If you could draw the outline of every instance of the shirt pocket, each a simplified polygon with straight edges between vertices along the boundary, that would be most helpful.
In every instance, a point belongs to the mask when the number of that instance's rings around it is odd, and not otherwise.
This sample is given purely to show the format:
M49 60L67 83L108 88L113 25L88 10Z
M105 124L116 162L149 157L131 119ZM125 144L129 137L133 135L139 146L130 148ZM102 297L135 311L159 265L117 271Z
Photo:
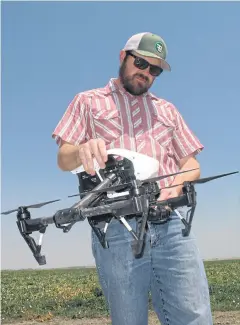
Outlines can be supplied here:
M93 108L91 112L93 125L96 137L101 138L108 144L115 140L119 138L122 134L123 129L121 121L121 115L119 111L115 109L111 110L102 109L98 110Z
M175 129L174 121L172 121L168 118L164 116L160 115L157 115L153 114L152 119L152 126L151 135L157 145L161 147L169 156L173 156L173 147L172 142L174 137Z

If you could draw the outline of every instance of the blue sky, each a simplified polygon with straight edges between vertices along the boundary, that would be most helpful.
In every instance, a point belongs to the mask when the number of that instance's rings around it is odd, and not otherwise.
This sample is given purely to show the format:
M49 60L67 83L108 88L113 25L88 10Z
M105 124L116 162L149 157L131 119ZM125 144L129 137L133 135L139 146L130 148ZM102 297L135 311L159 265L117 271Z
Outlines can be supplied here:
M21 2L17 3L5 2L2 6L2 182L1 211L23 205L63 197L63 202L53 204L37 210L31 210L33 217L51 215L58 209L70 206L77 199L66 199L67 195L77 193L77 180L74 175L59 170L56 163L57 146L50 136L69 103L78 92L104 86L110 78L117 76L119 65L119 52L129 37L138 32L149 31L160 34L167 42L169 55L168 60L173 68L171 73L165 72L151 90L158 96L173 102L204 145L205 149L199 156L203 177L240 169L240 147L239 142L240 98L239 85L240 67L239 18L240 2L171 2L167 3L161 2ZM193 225L193 230L197 237L202 257L207 258L240 256L240 242L239 238L240 220L240 196L239 173L204 185L197 185L198 203ZM53 226L49 226L43 240L43 251L46 255L48 264L43 268L94 264L91 251L90 234L90 227L86 221L75 225L67 235ZM1 216L2 244L2 268L40 268L36 263L30 251L18 232L15 214Z

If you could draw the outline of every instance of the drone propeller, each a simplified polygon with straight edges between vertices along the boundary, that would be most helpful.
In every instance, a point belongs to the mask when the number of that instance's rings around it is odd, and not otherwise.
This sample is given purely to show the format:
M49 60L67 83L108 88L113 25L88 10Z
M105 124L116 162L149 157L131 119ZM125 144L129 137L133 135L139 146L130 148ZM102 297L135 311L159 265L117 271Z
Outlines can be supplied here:
M213 180L227 176L234 174L239 173L239 171L234 171L236 172L224 173L226 174L221 174L214 176L212 176L204 178L197 179L197 180L190 181L188 182L194 185L197 184L202 184ZM185 184L183 183L179 184L177 184L166 187L163 189L167 188L170 188L180 186Z
M60 201L60 199L55 199L57 200L53 200L40 203L30 205L26 206L21 206L16 209L11 210L3 212L1 212L1 214L6 215L10 214L14 212L16 212L21 208L26 208L24 209L33 208L39 208L45 205L55 202Z
M79 192L79 194L69 195L68 198L79 196L80 194ZM82 194L85 194L85 192L84 192L80 193ZM86 194L88 193L87 191Z
M192 181L189 182L192 184L202 184L211 181L215 179L220 178L234 174L239 173L239 171L234 171L236 172L232 172L218 175L204 178L202 178ZM89 193L92 193L110 192L122 189L129 185L131 185L130 181L129 183L122 184L115 186L98 190L94 190ZM156 181L158 181L164 178L191 171L195 170L197 169L191 169L184 171L175 173L162 176L158 176L153 178L151 178L141 181L141 183L151 182ZM177 187L178 186L184 185L182 182L181 184L177 184L162 188L161 189ZM90 192L80 192L82 193L68 196L69 197L73 197L78 196L81 194L86 194Z
M131 184L133 183L130 182L126 183L110 187L97 190L90 191L91 194L92 193L99 193L116 191L125 188L126 186L133 185ZM196 169L191 169L184 171L174 173L165 175L159 176L152 178L146 179L141 181L141 185L142 183L158 181L163 179L169 177L180 174L192 171L197 169L199 168L194 168ZM81 192L81 193L73 195L67 196L69 197L73 197L78 196L81 194L88 194L89 192Z
M201 184L211 181L215 179L220 178L234 174L239 173L239 171L234 171L236 172L232 172L218 175L214 176L207 177L205 178L201 178L197 180L192 181L191 183L196 184Z
M193 168L195 169L191 169L183 171L170 174L162 176L158 176L151 178L146 179L141 181L142 183L151 182L158 181L163 179L167 177L175 176L176 175L181 174L192 171L199 169L200 168Z
M163 206L167 206L171 208L172 205L176 205L176 206L183 202L183 197L182 196L178 196L174 197L170 197L169 199L159 201L157 199L155 203L161 204ZM198 179L193 181L186 181L194 185L195 184L202 184L213 180L219 178L227 176L234 174L239 173L237 170L236 172L232 172L209 177L203 178ZM180 186L185 184L183 183L179 184L177 184L162 188L160 189L166 189L175 187Z

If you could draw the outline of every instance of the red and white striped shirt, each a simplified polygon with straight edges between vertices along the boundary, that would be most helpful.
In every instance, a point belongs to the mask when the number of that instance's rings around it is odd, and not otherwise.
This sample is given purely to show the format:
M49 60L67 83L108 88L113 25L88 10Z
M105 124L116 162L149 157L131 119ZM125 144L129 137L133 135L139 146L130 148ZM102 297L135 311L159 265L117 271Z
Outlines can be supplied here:
M87 141L92 138L101 138L105 141L107 149L114 148L122 148L127 149L148 155L158 160L160 164L159 171L159 175L163 175L179 171L178 162L181 158L193 153L197 154L204 148L197 137L187 125L181 115L173 104L163 99L158 98L149 92L141 96L134 96L128 93L123 87L116 84L115 79L110 79L109 83L105 87L82 92L76 95L67 108L64 114L53 132L52 136L56 141L59 146L61 139L73 144L78 145ZM169 177L160 182L161 187L168 186L175 177Z

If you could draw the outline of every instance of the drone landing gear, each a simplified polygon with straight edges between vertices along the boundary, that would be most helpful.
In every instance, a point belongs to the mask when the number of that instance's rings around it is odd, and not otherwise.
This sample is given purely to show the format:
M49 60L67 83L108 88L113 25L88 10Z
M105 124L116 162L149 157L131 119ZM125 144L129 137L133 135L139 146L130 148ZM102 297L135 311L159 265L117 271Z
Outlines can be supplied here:
M136 233L129 224L123 216L120 216L118 219L125 227L131 234L132 235L134 239L138 240L138 237Z
M88 221L94 232L98 238L99 241L103 248L105 249L109 248L109 245L105 237L106 236L106 232L109 224L110 223L112 218L107 219L105 222L104 230L103 231L98 227L96 225L96 221L91 218L88 218Z
M30 236L32 234L31 227L32 226L27 227L29 228L27 229L25 221L30 219L30 214L28 210L27 209L23 207L24 208L20 208L17 214L17 225L20 232L22 236L28 245L32 252L34 257L39 264L39 265L43 265L46 264L46 260L44 255L41 255L42 239L47 227L48 226L40 223L39 222L39 226L37 228L35 227L33 231L38 230L40 234L39 242L40 243L36 244L34 239Z
M184 237L189 236L191 229L193 216L195 211L196 205L190 209L187 213L187 217L185 220L178 211L179 210L175 210L175 213L178 215L185 227L186 228L182 229L182 234ZM190 215L188 218L189 213ZM190 221L187 221L188 220Z
M94 232L98 238L99 241L104 249L109 248L109 246L108 242L105 237L106 235L107 229L109 224L113 218L113 217L105 221L104 229L103 232L100 228L96 226L96 222L90 218L88 218L88 221ZM115 215L115 218L121 222L132 235L134 239L138 240L138 237L136 233L132 228L127 221L123 216L117 217Z
M133 253L136 258L141 257L141 255L143 251L144 238L145 226L146 228L147 214L146 217L142 219L139 229L135 232L127 221L123 216L118 217L114 216L130 233L134 239L134 241L132 244ZM98 227L96 225L94 221L89 218L89 223L103 248L105 249L109 248L109 244L105 237L106 235L107 228L109 224L109 221L105 223L104 229L103 231ZM137 220L137 224L139 225L139 220ZM138 218L135 219L139 219L139 216Z
M163 224L169 221L171 215L173 211L178 215L182 222L185 227L182 231L182 234L184 237L189 236L191 229L193 216L196 208L196 204L195 195L193 200L189 199L191 201L186 205L191 208L187 213L186 219L180 214L177 208L173 209L168 209L159 205L155 208L151 208L148 212L148 206L145 207L144 212L140 215L135 216L137 227L136 231L134 231L126 219L122 216L113 215L113 217L108 219L105 223L103 232L100 228L96 227L96 222L89 218L89 222L98 238L103 248L106 249L110 247L105 237L106 235L107 228L109 224L113 218L117 219L131 234L134 240L132 244L132 250L135 258L141 258L143 253L144 249L147 221L149 221L154 224ZM193 192L190 193L193 195Z
M185 229L182 230L182 233L184 237L189 236L191 230L192 222L196 207L197 204L196 199L196 195L197 195L193 185L189 182L185 182L183 188L182 187L183 193L184 194L185 194L187 201L187 202L186 206L191 208L190 209L187 213L187 216L185 220L179 213L181 220L185 226Z

